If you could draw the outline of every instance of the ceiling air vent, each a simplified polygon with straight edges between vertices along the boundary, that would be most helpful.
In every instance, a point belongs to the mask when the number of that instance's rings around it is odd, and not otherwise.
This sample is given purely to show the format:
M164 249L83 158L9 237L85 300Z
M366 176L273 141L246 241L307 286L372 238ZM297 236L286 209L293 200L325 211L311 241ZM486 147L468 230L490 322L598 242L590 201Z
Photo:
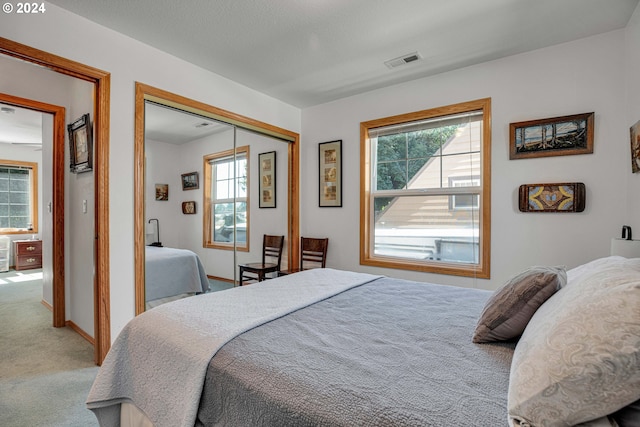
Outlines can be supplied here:
M389 60L384 62L387 67L391 69L417 61L423 59L418 52L413 52L408 54L407 54L400 57Z

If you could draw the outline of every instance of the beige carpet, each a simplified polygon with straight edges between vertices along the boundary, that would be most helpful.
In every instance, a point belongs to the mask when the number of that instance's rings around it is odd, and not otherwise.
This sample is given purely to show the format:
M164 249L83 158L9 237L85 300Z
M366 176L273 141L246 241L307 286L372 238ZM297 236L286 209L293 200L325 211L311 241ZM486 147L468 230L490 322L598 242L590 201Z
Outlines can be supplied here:
M52 312L41 304L42 295L41 270L29 270L22 272L0 273L0 426L97 426L96 417L83 405L98 368L93 361L93 346L70 328L52 328Z

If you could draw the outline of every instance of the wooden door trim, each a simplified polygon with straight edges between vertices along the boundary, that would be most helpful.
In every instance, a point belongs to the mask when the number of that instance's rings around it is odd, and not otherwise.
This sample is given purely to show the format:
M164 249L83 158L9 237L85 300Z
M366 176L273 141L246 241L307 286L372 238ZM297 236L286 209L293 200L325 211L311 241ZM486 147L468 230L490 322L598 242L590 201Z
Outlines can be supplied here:
M4 38L0 37L0 53L45 67L60 73L94 83L94 129L95 133L94 152L95 158L94 167L95 189L95 263L94 292L94 357L96 364L100 365L106 356L111 344L110 329L110 283L109 234L109 141L110 119L110 73ZM64 241L64 225L54 223L54 241L59 240ZM62 249L54 251L54 259L64 259L64 243ZM64 272L62 278L62 288L64 292ZM56 299L54 290L54 305ZM64 175L64 166L61 173ZM54 197L54 208L56 202Z

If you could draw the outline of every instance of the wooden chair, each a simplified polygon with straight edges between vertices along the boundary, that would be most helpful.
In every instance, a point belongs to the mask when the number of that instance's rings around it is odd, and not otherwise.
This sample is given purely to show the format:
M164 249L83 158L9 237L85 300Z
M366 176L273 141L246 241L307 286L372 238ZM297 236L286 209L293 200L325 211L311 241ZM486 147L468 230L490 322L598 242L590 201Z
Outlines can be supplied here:
M326 260L328 244L328 238L311 238L301 237L301 246L300 266L297 268L293 268L282 271L279 271L278 276L282 276L309 269L318 267L325 268L326 266Z
M243 264L239 264L239 283L241 287L246 280L255 281L260 282L268 278L265 274L273 273L277 274L280 270L284 240L284 236L264 235L263 240L262 262L258 262Z

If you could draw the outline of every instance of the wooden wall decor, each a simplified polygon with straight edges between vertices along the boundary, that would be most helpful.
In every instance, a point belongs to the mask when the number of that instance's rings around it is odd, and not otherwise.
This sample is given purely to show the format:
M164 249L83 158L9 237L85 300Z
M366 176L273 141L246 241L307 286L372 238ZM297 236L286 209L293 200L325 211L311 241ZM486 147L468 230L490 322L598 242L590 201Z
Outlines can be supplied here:
M586 192L584 183L548 183L544 184L524 184L519 187L519 210L522 212L582 212L585 208L585 194Z
M533 120L522 122L510 123L510 159L516 159L593 153L594 141L594 112L537 120Z

